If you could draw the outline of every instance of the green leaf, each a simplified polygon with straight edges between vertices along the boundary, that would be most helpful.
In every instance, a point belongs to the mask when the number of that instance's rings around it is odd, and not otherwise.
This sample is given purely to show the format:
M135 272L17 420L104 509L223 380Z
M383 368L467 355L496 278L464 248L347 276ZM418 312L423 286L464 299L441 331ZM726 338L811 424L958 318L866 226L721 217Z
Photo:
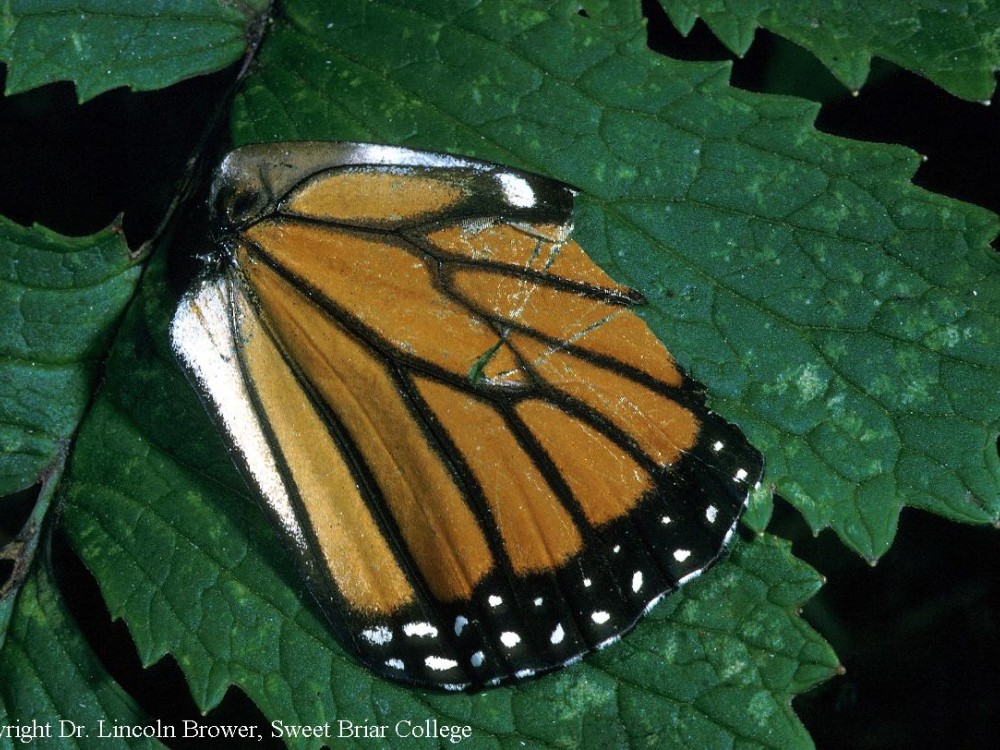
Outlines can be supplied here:
M70 725L59 721L70 716L98 730L98 722L135 719L138 710L108 678L68 618L45 562L36 559L36 550L59 477L63 455L96 386L97 370L122 310L134 291L141 268L133 262L118 229L112 228L84 238L66 238L40 227L24 228L0 218L0 496L41 483L36 505L14 540L0 537L0 560L13 564L0 583L0 726L18 725L22 745L33 731L38 738L72 737ZM75 745L94 747L100 740L76 738Z
M161 88L189 77L216 71L242 58L246 48L248 30L256 16L268 6L267 0L242 0L233 3L222 0L182 0L152 3L142 0L9 0L0 7L0 60L8 63L6 94L22 92L53 81L74 81L81 102L121 85L142 91Z
M66 238L40 227L27 229L0 218L0 496L35 484L73 433L96 384L96 370L117 319L133 291L141 269L133 263L120 233L112 228L86 238Z
M146 718L138 707L110 678L79 633L66 609L47 565L37 565L21 591L0 656L0 726L15 726L15 736L0 738L1 748L46 747L107 748L109 740L98 736L102 729L109 731L116 725L146 724ZM130 740L130 748L163 747L155 740L139 738Z
M989 100L996 86L995 73L1000 64L997 29L1000 24L1000 5L995 0L967 3L900 0L849 4L802 2L798 0L732 2L728 0L675 0L661 3L677 28L686 35L700 16L725 45L741 57L749 48L759 26L795 42L815 54L845 86L856 93L868 77L872 57L880 57L927 78L956 96L975 101Z
M761 485L751 492L748 499L747 508L743 517L743 523L758 533L763 532L767 527L771 519L774 508L773 492L769 486Z

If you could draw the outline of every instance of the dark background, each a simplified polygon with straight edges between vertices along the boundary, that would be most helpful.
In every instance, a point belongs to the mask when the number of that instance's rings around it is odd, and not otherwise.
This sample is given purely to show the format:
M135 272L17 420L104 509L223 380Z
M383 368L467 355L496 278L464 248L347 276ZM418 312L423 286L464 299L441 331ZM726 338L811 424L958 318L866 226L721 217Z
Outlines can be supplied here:
M909 508L903 511L896 543L875 568L846 550L830 531L814 538L796 512L779 500L770 531L794 541L793 552L827 576L830 582L805 607L805 617L835 647L847 673L795 699L794 706L820 748L996 747L1000 718L1000 542L996 529L961 526ZM91 234L123 215L126 236L134 249L150 237L163 214L209 112L228 91L235 69L152 93L109 92L81 106L70 84L56 84L0 100L0 214L25 225L37 222L67 235ZM699 21L689 38L679 36L656 2L646 2L650 47L678 59L734 61L733 85L752 91L791 94L823 103L815 126L824 132L855 139L906 145L927 157L913 181L920 187L1000 212L1000 116L994 108L958 100L919 77L878 61L858 97L850 95L810 54L761 30L746 58L737 61ZM179 669L169 656L149 669L142 668L124 624L111 622L94 581L56 533L52 544L60 585L93 648L112 674L152 717L175 723L199 715ZM239 690L231 688L223 704L204 718L204 723L269 722ZM30 492L19 502L4 502L0 525L16 530L30 508Z

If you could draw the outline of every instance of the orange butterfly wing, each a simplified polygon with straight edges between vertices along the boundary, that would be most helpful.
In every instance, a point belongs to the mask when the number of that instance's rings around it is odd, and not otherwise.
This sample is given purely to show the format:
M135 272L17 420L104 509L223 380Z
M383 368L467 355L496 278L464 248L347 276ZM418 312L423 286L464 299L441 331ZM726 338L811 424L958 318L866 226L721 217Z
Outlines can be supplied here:
M550 179L495 165L390 147L305 143L242 148L227 157L214 186L214 208L230 263L187 295L173 323L174 347L222 424L342 642L375 671L398 680L446 688L473 688L551 670L622 635L654 601L718 559L762 470L762 460L737 430L706 409L696 388L631 308L643 298L606 276L570 238L573 193Z

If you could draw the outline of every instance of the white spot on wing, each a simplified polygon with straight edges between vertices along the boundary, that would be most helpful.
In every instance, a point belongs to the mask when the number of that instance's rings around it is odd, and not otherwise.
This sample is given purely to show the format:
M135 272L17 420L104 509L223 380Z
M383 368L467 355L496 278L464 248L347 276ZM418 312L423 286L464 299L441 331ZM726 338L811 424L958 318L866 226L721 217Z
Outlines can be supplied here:
M583 582L584 587L589 587L593 584L590 578L585 578L584 577Z
M749 473L744 469L740 468L736 473L734 479L737 481L741 481L745 480Z
M641 589L643 585L643 577L642 572L637 570L634 573L632 580L632 588L633 592L638 593Z
M724 446L723 442L717 440L713 445L713 449L716 453L717 452L721 451Z
M521 640L520 636L516 632L510 631L505 631L501 633L500 638L501 642L508 648L512 648L518 644Z
M718 515L718 509L714 505L710 505L706 508L705 515L707 520L711 523L715 523Z
M543 598L542 597L538 597L534 599L534 605L537 606L541 606L543 602Z
M526 180L520 176L508 173L497 174L497 179L506 200L512 205L519 208L529 208L534 206L537 200L534 191Z
M662 525L667 525L671 523L672 519L668 516L664 515L661 520Z
M455 634L460 636L464 628L469 622L467 618L461 615L458 615L455 620L454 626Z
M606 611L596 611L591 614L591 618L595 623L599 624L603 624L607 622L610 618L610 614Z
M413 622L403 625L403 631L407 636L426 637L436 637L438 634L437 628L426 622Z
M478 667L482 665L484 661L485 657L483 651L476 651L470 658L470 662L473 667Z
M550 636L550 642L553 644L559 644L564 640L565 632L560 622L552 632Z
M372 644L379 645L384 645L392 641L393 635L390 629L384 626L379 626L374 628L361 630L361 635Z
M495 607L500 606L503 602L503 598L495 594L488 597L488 602L491 607Z
M386 661L385 664L390 667L399 670L404 670L404 664L402 660L395 658L393 658Z
M674 558L679 562L684 562L691 554L690 550L682 549L676 549L673 554Z
M458 666L457 661L438 656L426 656L425 663L430 669L438 671L445 671Z

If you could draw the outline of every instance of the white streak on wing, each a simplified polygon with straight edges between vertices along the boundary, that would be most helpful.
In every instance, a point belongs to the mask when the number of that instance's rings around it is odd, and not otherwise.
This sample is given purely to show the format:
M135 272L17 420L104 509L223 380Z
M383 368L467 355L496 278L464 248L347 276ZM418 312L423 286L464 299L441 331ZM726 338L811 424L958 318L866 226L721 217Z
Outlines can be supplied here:
M255 483L284 528L299 542L304 539L286 490L248 394L237 359L237 341L233 332L231 296L234 288L226 276L200 281L183 297L171 324L170 332L173 349L194 376L200 388L210 399L226 431L248 468ZM253 314L242 296L238 300L242 315Z
M727 532L724 538L723 543L723 547L727 546L731 540L736 530L738 522L738 519L730 528Z
M659 594L654 598L648 602L643 611L643 614L648 614L664 597L668 592L663 593Z
M676 586L680 587L683 586L692 580L700 576L704 571L704 569L697 569L679 578Z
M456 167L470 168L481 172L485 167L480 164L446 154L438 153L417 151L401 147L373 144L361 144L358 148L358 153L353 155L354 158L344 161L361 161L366 164L398 165L403 166Z

